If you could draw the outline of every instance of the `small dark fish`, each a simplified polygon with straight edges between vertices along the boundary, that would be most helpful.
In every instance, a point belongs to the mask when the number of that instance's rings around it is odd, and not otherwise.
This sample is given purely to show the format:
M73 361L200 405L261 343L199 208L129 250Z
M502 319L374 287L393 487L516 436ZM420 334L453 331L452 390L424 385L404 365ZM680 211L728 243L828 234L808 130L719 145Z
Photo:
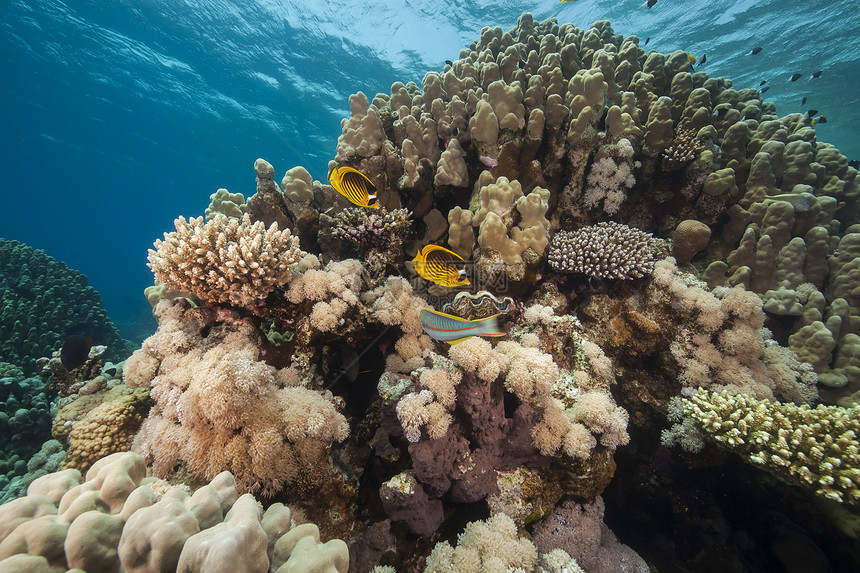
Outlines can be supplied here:
M459 128L457 127L453 127L452 130L452 134L455 138L456 137L459 135Z
M518 66L520 69L524 69L525 66L525 62L521 60L518 60Z
M812 74L812 78L817 78L821 76L822 72L822 70L818 70L813 73Z
M767 80L762 80L759 85L760 86L764 86L767 82Z
M848 162L848 166L853 168L856 169L860 168L860 160L849 160Z
M806 104L808 98L805 95L802 99L801 104L801 106L805 105L805 102Z
M813 110L808 110L807 113L808 116L811 117L815 116L818 112L818 110L812 109Z
M361 372L359 366L359 356L355 350L350 346L346 344L341 344L341 361L340 365L344 374L349 382L355 382Z
M759 46L757 46L751 50L748 55L753 55L757 54L761 52L763 48Z
M719 107L715 110L714 114L720 117L724 116L728 109L727 107Z
M793 82L797 80L801 77L802 77L802 74L798 73L794 73L790 78L790 81Z
M642 4L643 7L651 8L656 4L658 0L645 0L647 1Z
M66 370L70 371L82 365L86 362L92 343L92 337L79 335L70 335L64 341L60 353L61 363Z
M769 90L769 86L764 86L760 91L761 95Z
M445 60L445 63L450 66L453 66L453 62L450 60Z
M698 64L700 66L706 62L706 54L703 54Z
M649 43L650 39L650 37L647 37L643 45L643 47L647 45Z

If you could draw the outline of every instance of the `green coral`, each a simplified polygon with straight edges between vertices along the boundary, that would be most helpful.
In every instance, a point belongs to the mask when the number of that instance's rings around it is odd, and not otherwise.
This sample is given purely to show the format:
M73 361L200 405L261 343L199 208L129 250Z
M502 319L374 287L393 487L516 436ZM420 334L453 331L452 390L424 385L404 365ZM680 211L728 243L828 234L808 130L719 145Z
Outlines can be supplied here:
M685 415L695 420L700 428L713 439L752 462L763 466L783 481L813 488L816 493L829 499L846 503L857 503L860 499L860 406L844 407L819 405L815 407L759 400L743 394L731 396L725 391L717 393L699 389L692 397L682 400Z

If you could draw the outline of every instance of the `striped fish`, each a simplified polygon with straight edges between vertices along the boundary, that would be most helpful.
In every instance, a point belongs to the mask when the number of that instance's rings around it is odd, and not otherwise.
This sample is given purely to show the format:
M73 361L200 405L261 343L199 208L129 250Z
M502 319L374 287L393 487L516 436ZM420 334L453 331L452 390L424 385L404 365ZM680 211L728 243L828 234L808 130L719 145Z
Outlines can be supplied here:
M425 308L420 311L420 318L423 329L433 339L443 341L453 345L463 341L473 336L505 336L504 332L499 329L497 322L498 314L483 319L471 320L440 312L430 308Z
M329 175L329 181L333 188L353 203L362 207L375 208L379 208L380 206L377 200L377 192L375 187L368 177L359 171L349 166L343 166L332 169Z
M465 261L458 255L452 251L441 246L430 244L421 249L416 255L413 260L416 272L425 279L445 287L466 286L471 283L466 276Z

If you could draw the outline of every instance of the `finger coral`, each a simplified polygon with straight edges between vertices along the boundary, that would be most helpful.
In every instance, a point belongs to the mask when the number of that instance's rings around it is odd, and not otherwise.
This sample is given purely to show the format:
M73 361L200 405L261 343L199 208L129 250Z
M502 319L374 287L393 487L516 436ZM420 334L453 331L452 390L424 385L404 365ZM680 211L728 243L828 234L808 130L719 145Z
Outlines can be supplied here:
M155 249L149 249L148 264L156 279L171 288L190 293L203 300L249 307L257 305L277 286L288 283L298 262L304 255L299 246L298 239L292 236L289 229L279 230L275 222L267 230L261 221L251 223L250 216L246 214L239 220L217 216L205 223L202 217L186 219L182 216L175 220L176 231L164 234L164 239L155 241Z

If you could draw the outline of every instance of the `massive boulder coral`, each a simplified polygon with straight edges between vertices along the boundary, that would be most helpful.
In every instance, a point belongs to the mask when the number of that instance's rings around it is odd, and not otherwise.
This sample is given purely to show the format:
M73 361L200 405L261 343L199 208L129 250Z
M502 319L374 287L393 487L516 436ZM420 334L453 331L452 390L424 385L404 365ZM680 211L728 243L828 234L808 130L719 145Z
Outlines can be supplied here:
M83 477L79 471L70 469L40 477L31 484L26 495L0 507L0 569L12 571L49 571L70 569L93 571L210 571L228 561L232 572L254 573L320 570L345 573L349 564L348 548L344 542L336 539L321 544L318 529L312 523L297 524L292 518L290 508L276 503L265 510L250 494L240 495L235 481L229 472L219 473L207 484L191 492L184 486L170 485L163 481L147 477L143 457L124 451L101 459Z
M232 304L238 306L254 306L262 302L274 287L288 283L298 262L304 254L299 248L298 239L292 236L289 229L279 230L275 222L267 230L261 221L251 223L250 216L246 214L239 220L218 216L205 223L202 217L186 220L182 216L175 221L176 231L164 234L164 239L156 241L154 250L149 250L149 266L153 271L156 280L171 288L190 293L202 300Z

